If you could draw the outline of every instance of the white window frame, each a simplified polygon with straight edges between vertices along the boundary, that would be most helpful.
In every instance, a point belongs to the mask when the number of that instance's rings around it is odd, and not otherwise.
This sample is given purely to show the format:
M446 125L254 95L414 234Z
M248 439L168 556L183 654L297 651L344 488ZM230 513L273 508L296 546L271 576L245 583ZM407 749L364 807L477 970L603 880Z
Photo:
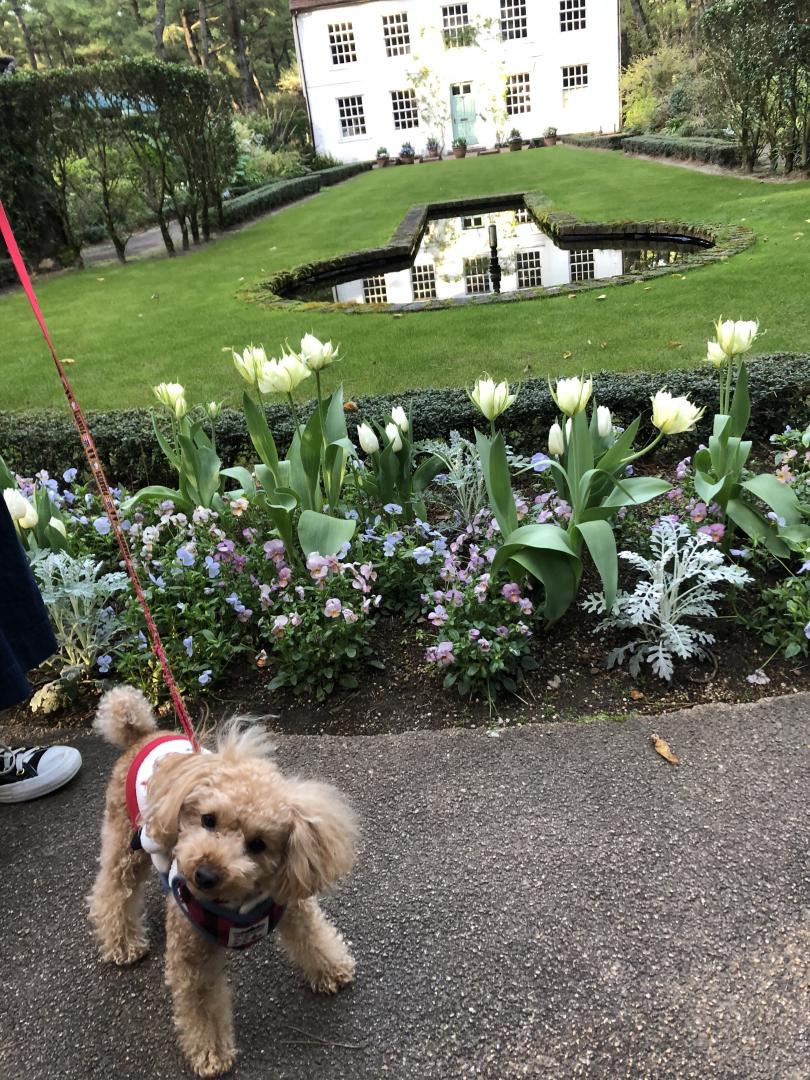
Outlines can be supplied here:
M542 287L542 262L541 249L531 249L524 251L516 252L516 265L517 289Z
M527 5L526 0L500 0L500 19L501 37L503 41L528 38L527 11Z
M414 89L403 90L391 91L391 97L394 128L398 130L411 130L419 127L419 119L418 106Z
M589 67L587 63L584 64L567 65L562 67L562 87L563 91L569 91L574 89L587 88L589 84Z
M433 263L414 264L411 268L411 287L414 301L428 300L437 298L435 266Z
M382 16L383 34L387 57L392 57L411 54L409 25L407 12L401 12Z
M363 95L349 95L337 99L338 112L341 128L341 140L347 140L367 137L367 131L363 100ZM359 118L362 130L347 131L346 121L353 118ZM354 112L347 111L351 109L358 110Z
M506 84L506 94L505 99L507 115L512 116L526 113L531 111L531 77L529 72L507 75Z
M461 217L461 225L462 231L471 231L484 228L484 215L466 215Z
M328 24L329 43L333 66L341 66L357 62L356 44L352 22L347 21Z
M445 48L463 47L472 43L470 36L471 27L467 2L446 4L442 6L442 32Z
M465 285L465 291L467 295L484 295L492 292L492 284L489 272L490 258L485 255L463 259L463 274ZM484 284L484 288L471 288L471 278L475 284ZM472 269L472 264L476 264L477 269Z
M594 280L595 276L595 268L594 249L578 249L569 251L569 264L570 278L571 282Z
M363 279L363 297L366 304L388 304L387 282L384 274L378 275L371 275Z
M559 0L559 23L561 32L570 32L586 28L586 0Z

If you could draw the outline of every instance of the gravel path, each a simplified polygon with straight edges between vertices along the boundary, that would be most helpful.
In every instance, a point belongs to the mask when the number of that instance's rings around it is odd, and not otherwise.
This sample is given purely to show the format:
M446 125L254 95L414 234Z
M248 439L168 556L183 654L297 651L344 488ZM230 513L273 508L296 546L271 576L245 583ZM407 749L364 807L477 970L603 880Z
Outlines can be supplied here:
M649 747L649 720L531 727L491 736L482 731L428 732L361 738L279 737L279 757L284 767L327 778L348 791L362 815L364 835L357 870L327 903L359 959L357 984L333 1000L314 997L269 943L232 962L240 1058L234 1080L411 1080L544 1078L748 1080L806 1080L810 1075L810 873L807 794L810 771L810 695L796 695L739 707L709 706L657 718L656 726L683 761L673 768ZM86 735L76 739L86 763L75 783L43 801L0 808L0 993L2 997L0 1076L22 1080L38 1078L173 1080L189 1075L175 1048L162 967L161 901L155 888L148 907L154 950L142 964L123 972L98 963L81 902L92 880L105 782L115 752Z

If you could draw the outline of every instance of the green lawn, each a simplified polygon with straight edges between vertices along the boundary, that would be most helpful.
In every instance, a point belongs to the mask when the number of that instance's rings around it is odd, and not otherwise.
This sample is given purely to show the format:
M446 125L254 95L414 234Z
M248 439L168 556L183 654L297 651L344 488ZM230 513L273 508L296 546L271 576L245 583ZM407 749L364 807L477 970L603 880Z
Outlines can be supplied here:
M714 175L627 158L617 153L558 148L376 171L335 187L179 260L157 259L66 274L38 283L40 301L59 352L77 361L69 371L85 407L115 409L150 403L150 385L163 379L184 382L190 400L235 397L239 382L223 347L262 342L271 354L286 337L294 342L307 330L342 343L346 360L331 372L345 381L349 394L468 383L483 370L511 379L603 369L662 369L701 362L714 317L758 318L767 330L759 351L810 350L810 183L771 184ZM412 203L521 189L543 191L560 207L592 220L661 217L746 224L758 233L755 246L723 263L640 284L507 305L415 313L403 317L266 311L235 298L238 287L277 268L386 242ZM20 293L0 298L0 409L61 404L61 389L33 319Z

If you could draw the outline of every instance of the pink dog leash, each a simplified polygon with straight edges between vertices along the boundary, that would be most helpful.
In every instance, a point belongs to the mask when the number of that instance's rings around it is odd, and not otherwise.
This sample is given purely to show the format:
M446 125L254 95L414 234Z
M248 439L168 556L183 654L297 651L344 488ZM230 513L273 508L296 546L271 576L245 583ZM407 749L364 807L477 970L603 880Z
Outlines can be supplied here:
M95 443L63 365L57 355L42 314L30 279L2 202L0 200L0 231L19 279L54 362L73 417L90 470L96 484L128 574L143 613L153 652L161 666L164 681L170 693L176 715L195 752L200 750L188 713L172 673L156 626L153 619L119 520L115 503Z

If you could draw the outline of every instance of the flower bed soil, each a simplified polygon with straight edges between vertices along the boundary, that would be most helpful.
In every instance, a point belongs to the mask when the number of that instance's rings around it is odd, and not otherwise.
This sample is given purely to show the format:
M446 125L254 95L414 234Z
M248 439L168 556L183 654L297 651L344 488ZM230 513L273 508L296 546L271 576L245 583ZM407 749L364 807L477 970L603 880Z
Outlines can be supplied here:
M739 703L781 694L810 691L810 667L799 658L789 661L775 659L767 666L768 685L750 685L745 677L766 662L771 650L730 620L718 619L711 627L717 638L710 662L678 665L671 685L649 675L630 676L625 669L604 669L605 652L620 640L592 635L588 618L577 611L544 633L537 632L535 655L539 665L517 697L501 699L491 711L486 701L465 699L453 691L443 690L424 661L424 646L416 637L419 627L408 627L404 635L402 621L385 617L378 623L377 649L386 669L364 673L358 691L339 691L323 702L285 692L268 690L271 672L246 664L234 667L204 708L214 720L239 712L264 717L270 728L288 733L351 736L446 728L528 724L563 720L587 722L597 718L623 719L629 713L654 716L688 706L713 702ZM36 717L25 704L3 716L1 737L6 741L90 726L97 699L88 694L73 708L47 718Z

